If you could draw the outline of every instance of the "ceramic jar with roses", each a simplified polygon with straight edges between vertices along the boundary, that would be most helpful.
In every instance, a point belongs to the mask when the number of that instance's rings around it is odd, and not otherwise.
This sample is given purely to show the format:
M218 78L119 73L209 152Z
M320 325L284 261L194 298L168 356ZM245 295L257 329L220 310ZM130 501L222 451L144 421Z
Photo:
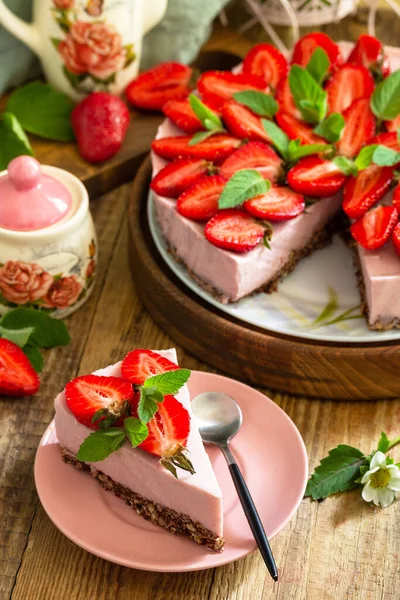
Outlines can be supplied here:
M61 169L39 164L33 157L21 156L10 162L7 171L0 172L0 314L19 306L24 306L47 312L55 317L63 318L81 306L88 298L92 290L95 278L97 261L97 246L95 230L89 208L88 194L82 183L75 176Z

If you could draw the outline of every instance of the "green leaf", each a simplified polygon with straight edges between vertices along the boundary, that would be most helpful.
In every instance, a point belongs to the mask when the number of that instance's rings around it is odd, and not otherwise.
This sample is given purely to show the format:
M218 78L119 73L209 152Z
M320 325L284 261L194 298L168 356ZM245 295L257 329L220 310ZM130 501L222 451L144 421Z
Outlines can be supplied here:
M75 138L70 119L74 104L72 100L66 95L56 90L48 84L35 81L17 89L11 95L7 103L7 110L13 112L19 120L23 129L46 139L65 142L73 141Z
M375 151L379 144L372 144L366 146L362 148L358 155L355 159L355 164L358 170L360 171L365 169L371 164L373 155Z
M300 110L305 121L312 124L320 123L325 117L327 112L327 94L319 84L315 80L309 72L298 65L292 65L289 74L289 85L295 104Z
M272 143L280 154L286 161L288 156L289 138L285 132L277 125L272 121L262 119L261 121L264 129L270 138Z
M391 120L397 117L400 113L400 70L397 70L379 84L376 88L371 97L370 103L371 109L375 116L382 120Z
M29 340L40 347L49 348L59 346L68 345L70 341L70 337L68 331L64 322L53 318L45 313L34 309L20 307L10 311L4 315L0 321L1 326L8 329L19 330L32 327L35 328Z
M223 131L223 125L218 115L209 108L194 94L190 94L189 98L189 102L191 107L193 111L199 119L204 127L209 130L216 130Z
M354 161L344 156L336 156L333 160L334 164L347 176L355 176L358 174L358 170Z
M292 163L296 162L302 158L308 156L320 153L321 152L325 152L332 149L331 145L325 144L311 144L301 145L301 142L297 144L298 140L292 140L289 142L288 153L288 162Z
M195 133L192 137L188 143L189 146L193 146L198 144L204 141L213 135L219 132L218 130L214 130L210 131L203 131Z
M40 373L43 369L44 365L44 360L42 355L40 351L37 346L31 343L27 343L23 348L23 351L28 358L32 365L35 370Z
M314 129L314 132L322 137L328 141L332 143L338 142L340 138L345 125L345 121L343 116L339 113L332 113Z
M327 74L331 64L329 58L327 54L321 47L317 47L314 51L305 69L311 74L314 79L318 84L322 84Z
M387 436L385 432L382 432L378 444L377 451L382 451L380 452L386 453L388 450L390 446L390 441Z
M124 428L127 435L131 443L133 448L137 447L141 443L148 437L148 429L145 423L142 422L138 419L133 417L129 417L124 420Z
M247 107L256 114L263 117L272 118L277 112L279 107L277 101L269 94L264 93L260 91L245 90L234 94L233 97L239 103Z
M154 388L153 387L148 389L141 387L140 390L140 398L138 406L138 415L141 421L145 423L151 421L158 409L158 403L163 401L163 395Z
M259 195L267 193L271 185L269 181L264 179L258 171L251 169L244 169L235 173L227 182L219 198L218 205L220 209L233 208L240 205L245 201Z
M398 128L397 131L397 136L396 134L397 140L397 142L400 143L400 128Z
M27 344L29 339L34 331L34 327L28 327L21 329L8 329L0 326L0 337L9 340L17 345L22 348Z
M10 112L4 112L0 117L0 171L5 170L11 160L21 155L28 155L33 156L33 152L30 143L19 122L16 116Z
M188 380L191 374L191 370L180 368L150 377L144 382L143 387L146 388L155 388L163 395L175 395L183 386Z
M328 290L329 298L327 303L317 318L312 322L312 326L318 325L331 318L338 308L338 297L336 292L333 288L329 287Z
M119 428L113 428L106 431L100 430L94 432L85 439L81 445L76 456L78 460L86 462L94 462L101 461L120 448L125 443L125 432Z
M319 500L338 492L354 488L358 484L354 481L360 477L360 467L366 463L366 458L361 451L353 447L345 445L340 445L330 451L328 456L321 460L320 464L315 470L307 485L305 496L310 496L315 500Z
M400 152L396 152L396 151L392 149L382 145L378 145L373 154L372 158L372 162L380 166L393 166L400 162Z

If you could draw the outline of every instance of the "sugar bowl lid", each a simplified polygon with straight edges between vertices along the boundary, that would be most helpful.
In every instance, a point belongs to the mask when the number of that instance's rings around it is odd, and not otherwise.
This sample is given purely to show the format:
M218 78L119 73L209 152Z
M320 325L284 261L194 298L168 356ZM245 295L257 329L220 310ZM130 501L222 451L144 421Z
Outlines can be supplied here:
M72 198L70 192L66 186L58 180L44 173L39 162L31 156L19 156L11 161L8 166L8 171L0 177L0 227L16 231L34 231L48 227L65 218L72 208Z

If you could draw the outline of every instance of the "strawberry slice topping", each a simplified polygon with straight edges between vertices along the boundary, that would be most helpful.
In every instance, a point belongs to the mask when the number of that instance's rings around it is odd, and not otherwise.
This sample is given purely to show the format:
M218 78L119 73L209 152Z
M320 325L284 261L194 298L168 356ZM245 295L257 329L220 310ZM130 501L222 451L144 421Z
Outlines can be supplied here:
M257 140L270 142L270 138L264 129L260 117L256 115L248 108L232 100L224 102L222 109L222 117L226 126L232 134L241 139Z
M375 204L381 199L390 187L393 177L393 171L392 167L382 167L372 164L364 170L360 171L356 177L349 177L345 184L344 191L343 210L351 219L356 219L362 216Z
M313 132L312 126L309 125L304 122L300 121L293 116L279 111L276 115L276 121L283 131L293 140L300 138L303 144L321 144L325 143L325 140Z
M282 170L282 160L269 145L257 141L247 143L238 149L224 161L220 168L220 173L224 178L229 179L238 171L242 169L252 169L256 170L262 175L264 179L268 179L273 182L279 178Z
M255 197L245 202L244 207L250 214L257 218L266 219L273 221L281 221L291 219L296 217L304 211L305 205L304 197L285 186L272 186L266 194Z
M158 155L168 160L173 160L177 158L203 158L211 161L219 159L225 159L241 144L241 140L232 136L224 134L216 134L197 144L193 145L189 145L192 136L167 137L153 140L152 145L152 150Z
M118 377L110 376L101 376L92 374L75 378L66 385L65 392L67 405L77 420L84 425L93 429L97 429L99 421L92 422L93 418L98 411L103 411L98 415L100 420L111 418L114 424L123 416L128 416L131 404L134 397L134 391L131 383Z
M289 171L287 175L287 180L290 187L295 191L299 193L314 197L328 197L338 192L344 184L346 177L338 167L331 161L314 156L310 156L302 159L293 167Z
M38 390L40 385L39 377L25 354L20 347L8 340L1 338L0 341L0 395L4 395L16 397L35 394Z
M147 378L157 374L179 369L178 365L166 358L150 350L144 349L137 349L128 353L123 360L121 364L121 372L123 378L136 385L142 385Z
M292 115L292 116L301 121L302 116L300 110L296 106L290 89L289 80L287 76L286 78L282 79L278 85L276 92L276 100L278 103L280 108L280 112Z
M384 132L375 136L369 140L369 144L378 144L383 145L396 151L400 153L400 144L397 137L397 133L393 132Z
M400 184L397 184L396 188L394 190L392 198L392 202L395 207L396 207L400 215Z
M187 190L178 198L177 205L177 210L181 215L196 221L207 221L217 213L218 209L218 201L223 189L228 181L225 178L219 175L209 177L205 176Z
M287 60L279 50L270 44L258 44L251 49L246 56L243 63L243 73L251 75L255 75L263 79L264 83L269 85L275 89L282 78L286 76L288 68Z
M246 252L254 248L264 236L265 232L264 226L256 221L253 217L239 210L233 209L226 209L218 212L207 224L205 228L205 236L209 242L218 247L240 253Z
M263 79L254 75L244 74L245 73L235 74L230 72L218 71L207 71L198 80L197 86L204 102L215 108L222 108L224 101L232 98L235 93L246 90L256 90L267 91L267 87Z
M292 64L298 64L304 67L307 65L313 53L317 47L321 47L327 54L331 64L330 69L331 71L342 64L343 60L339 47L325 34L321 32L315 32L303 36L299 39L294 48L292 62Z
M398 223L394 228L392 235L392 241L395 249L398 255L400 256L400 223Z
M374 250L384 245L389 239L398 221L399 217L397 209L392 206L385 206L381 205L368 211L364 215L351 225L350 230L353 237L360 245L369 250Z
M390 73L390 65L387 57L383 50L382 43L376 38L369 35L364 34L360 35L356 44L348 58L347 62L362 65L374 73L387 77Z
M174 62L165 62L141 74L128 85L125 91L128 101L134 106L141 109L152 110L161 110L166 102L172 99L178 100L186 98L190 92L189 84L192 74L192 69L185 65Z
M337 144L338 153L349 158L355 157L368 140L372 137L375 131L375 118L369 106L369 100L365 98L361 98L356 100L344 111L343 116L345 120L345 126L343 130L341 138Z
M400 116L399 114L396 118L390 121L385 121L385 124L386 128L389 132L393 132L397 133L397 131L400 127Z
M178 159L168 164L156 174L150 185L151 189L158 194L164 197L173 198L178 198L185 190L198 181L202 177L207 174L208 170L212 168L212 164L201 158L191 158L187 159Z
M369 98L374 90L374 81L370 72L362 65L345 64L332 75L325 88L328 95L328 100L329 112L333 113L337 112L342 113L358 98Z
M201 122L192 109L188 100L170 100L163 105L163 113L179 128L186 133L193 134L204 129Z

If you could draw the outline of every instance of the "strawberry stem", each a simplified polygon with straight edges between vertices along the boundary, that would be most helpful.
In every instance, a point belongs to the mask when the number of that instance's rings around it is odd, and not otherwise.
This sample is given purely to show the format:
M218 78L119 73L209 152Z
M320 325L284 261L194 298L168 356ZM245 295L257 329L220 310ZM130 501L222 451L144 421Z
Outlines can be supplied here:
M183 470L187 471L191 474L196 474L192 463L187 455L188 453L187 449L182 446L177 445L174 449L164 453L160 460L160 464L174 475L175 478L178 478L176 470L176 467L180 468Z

